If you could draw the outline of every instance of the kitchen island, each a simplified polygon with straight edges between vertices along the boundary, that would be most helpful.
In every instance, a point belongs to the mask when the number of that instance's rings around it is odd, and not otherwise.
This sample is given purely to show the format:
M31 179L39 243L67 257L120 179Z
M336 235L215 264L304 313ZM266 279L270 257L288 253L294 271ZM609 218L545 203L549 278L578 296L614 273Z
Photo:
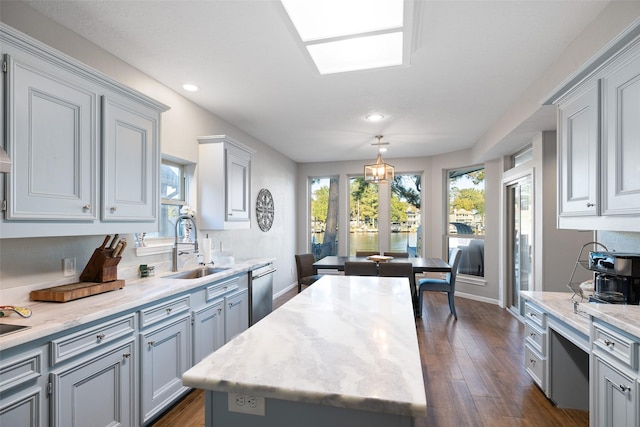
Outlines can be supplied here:
M346 276L326 276L182 375L184 385L206 390L205 414L207 426L330 426L412 426L414 418L426 415L426 399L409 285L406 278L389 278Z

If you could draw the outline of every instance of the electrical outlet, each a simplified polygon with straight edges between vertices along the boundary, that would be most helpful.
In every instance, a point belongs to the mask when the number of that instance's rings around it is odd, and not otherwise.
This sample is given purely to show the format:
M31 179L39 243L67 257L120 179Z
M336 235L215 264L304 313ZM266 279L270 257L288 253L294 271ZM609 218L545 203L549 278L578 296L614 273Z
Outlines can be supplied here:
M68 276L75 276L76 274L76 258L65 258L62 260L63 268L63 276L67 277Z
M265 416L265 398L253 395L234 393L228 393L228 411L248 414L252 415Z

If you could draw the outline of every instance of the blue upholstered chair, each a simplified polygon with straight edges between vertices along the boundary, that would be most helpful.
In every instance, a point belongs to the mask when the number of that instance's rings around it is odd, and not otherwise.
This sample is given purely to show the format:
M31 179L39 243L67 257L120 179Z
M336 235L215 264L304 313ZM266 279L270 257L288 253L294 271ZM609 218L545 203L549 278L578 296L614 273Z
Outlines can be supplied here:
M423 304L423 292L430 291L447 292L449 307L456 320L457 318L457 314L455 308L454 298L456 277L461 257L462 251L458 248L454 248L450 255L449 263L452 268L451 272L447 274L445 279L437 279L427 278L419 280L417 285L418 289L418 317L421 317L421 315Z

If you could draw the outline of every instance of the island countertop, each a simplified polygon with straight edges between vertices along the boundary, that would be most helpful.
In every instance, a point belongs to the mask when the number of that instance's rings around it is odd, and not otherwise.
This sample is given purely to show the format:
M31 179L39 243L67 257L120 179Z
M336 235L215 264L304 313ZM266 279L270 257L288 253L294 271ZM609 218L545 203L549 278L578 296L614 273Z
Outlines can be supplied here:
M412 304L407 280L403 278L389 278L327 275L189 370L183 376L183 385L213 391L247 393L268 398L416 417L426 415L426 400Z

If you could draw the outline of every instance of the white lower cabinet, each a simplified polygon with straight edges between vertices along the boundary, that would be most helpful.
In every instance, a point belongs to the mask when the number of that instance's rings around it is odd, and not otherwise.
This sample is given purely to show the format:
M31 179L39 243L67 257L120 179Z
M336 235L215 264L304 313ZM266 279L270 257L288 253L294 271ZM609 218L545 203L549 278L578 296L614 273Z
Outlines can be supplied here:
M224 304L224 298L219 298L203 308L193 312L193 325L194 347L193 362L195 365L208 355L222 346L225 342Z
M184 293L125 311L117 315L14 347L0 350L0 426L39 427L107 427L125 426L134 427L150 424L190 389L182 385L182 374L192 366L248 328L248 275L245 273L217 280Z
M225 302L225 340L228 342L248 328L248 289L241 289L226 296L224 300Z
M189 389L182 385L181 375L191 366L191 315L185 313L167 322L151 327L139 334L139 339L141 352L140 371L141 419L142 423L147 422L164 409L178 397Z
M638 397L638 382L630 375L615 367L599 357L595 357L594 365L595 383L592 388L596 394L596 404L595 413L596 425L600 427L636 427L640 423L638 406L639 402Z
M128 426L135 426L135 383L134 354L135 350L134 337L129 340L95 354L91 353L81 360L55 370L49 375L52 386L51 407L51 426L93 426L97 427Z
M43 349L38 349L11 356L0 357L0 426L22 426L35 427L46 424L46 403L44 381L42 377L43 371L43 359L44 353Z
M592 369L593 375L591 387L593 402L591 417L591 424L600 427L637 427L640 423L640 367L639 363L640 351L640 337L633 336L606 323L594 319L591 332L592 348Z
M525 307L525 370L542 390L548 395L547 362L547 348L546 343L547 339L546 326L546 314L538 307L527 301Z

